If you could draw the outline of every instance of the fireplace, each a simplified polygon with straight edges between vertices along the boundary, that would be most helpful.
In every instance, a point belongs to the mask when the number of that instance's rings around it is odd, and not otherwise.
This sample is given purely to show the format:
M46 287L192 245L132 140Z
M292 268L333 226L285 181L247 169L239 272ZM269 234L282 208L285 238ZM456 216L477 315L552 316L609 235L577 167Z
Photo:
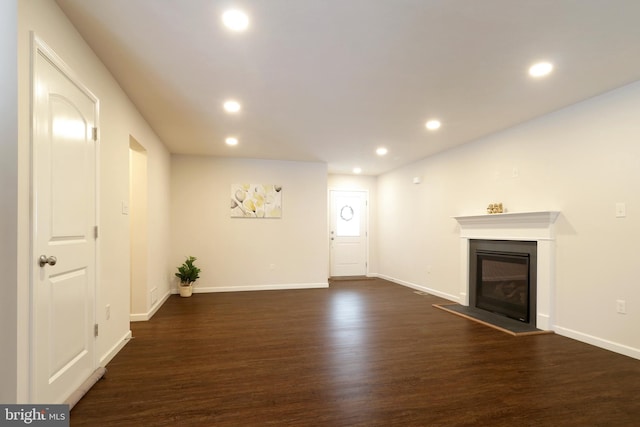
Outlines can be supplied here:
M555 228L554 224L561 212L555 211L540 211L538 212L512 212L500 214L464 215L453 217L459 223L460 239L460 295L458 300L462 306L471 306L471 293L476 291L471 290L470 271L470 242L474 240L525 241L536 242L536 267L529 266L530 275L535 273L536 279L536 285L535 296L530 293L529 316L530 320L535 319L535 328L547 331L553 330L554 320L555 268Z
M481 240L470 239L469 244L469 303L471 307L511 318L536 327L536 281L537 259L537 243L532 241Z

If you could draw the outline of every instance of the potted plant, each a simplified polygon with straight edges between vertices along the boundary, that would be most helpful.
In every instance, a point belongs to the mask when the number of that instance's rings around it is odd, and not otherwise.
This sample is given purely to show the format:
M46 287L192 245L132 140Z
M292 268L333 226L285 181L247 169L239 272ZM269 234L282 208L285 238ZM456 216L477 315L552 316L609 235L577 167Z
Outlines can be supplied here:
M178 272L174 275L180 279L179 289L181 297L191 297L193 289L193 284L199 277L200 269L194 265L194 261L198 258L192 256L188 256L183 264L177 268Z

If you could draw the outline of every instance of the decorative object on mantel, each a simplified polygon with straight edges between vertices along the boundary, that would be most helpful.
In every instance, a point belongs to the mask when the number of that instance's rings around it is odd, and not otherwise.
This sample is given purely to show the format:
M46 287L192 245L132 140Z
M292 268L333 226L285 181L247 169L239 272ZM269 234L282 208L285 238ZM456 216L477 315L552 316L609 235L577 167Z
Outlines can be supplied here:
M490 203L487 208L487 213L490 214L502 213L506 212L506 210L503 206L502 202L498 202L500 203Z

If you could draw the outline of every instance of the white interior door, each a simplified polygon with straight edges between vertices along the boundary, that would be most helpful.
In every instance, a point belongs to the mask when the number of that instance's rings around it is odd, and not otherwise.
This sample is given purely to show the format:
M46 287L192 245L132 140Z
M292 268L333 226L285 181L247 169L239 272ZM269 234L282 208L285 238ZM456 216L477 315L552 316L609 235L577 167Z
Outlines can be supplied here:
M367 193L363 191L332 191L330 193L330 238L331 276L361 276L367 274Z
M90 376L95 367L94 346L96 259L96 153L98 100L82 86L73 80L64 64L43 44L36 40L34 44L33 105L33 118L32 221L33 227L32 254L32 326L31 354L32 372L31 399L33 403L61 403Z

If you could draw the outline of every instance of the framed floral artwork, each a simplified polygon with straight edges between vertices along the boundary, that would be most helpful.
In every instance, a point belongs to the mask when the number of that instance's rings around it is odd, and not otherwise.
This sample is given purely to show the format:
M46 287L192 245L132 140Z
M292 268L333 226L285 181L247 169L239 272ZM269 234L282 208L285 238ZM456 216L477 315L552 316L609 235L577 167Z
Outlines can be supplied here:
M231 184L231 203L230 205L232 218L281 218L282 214L282 186L270 184Z

